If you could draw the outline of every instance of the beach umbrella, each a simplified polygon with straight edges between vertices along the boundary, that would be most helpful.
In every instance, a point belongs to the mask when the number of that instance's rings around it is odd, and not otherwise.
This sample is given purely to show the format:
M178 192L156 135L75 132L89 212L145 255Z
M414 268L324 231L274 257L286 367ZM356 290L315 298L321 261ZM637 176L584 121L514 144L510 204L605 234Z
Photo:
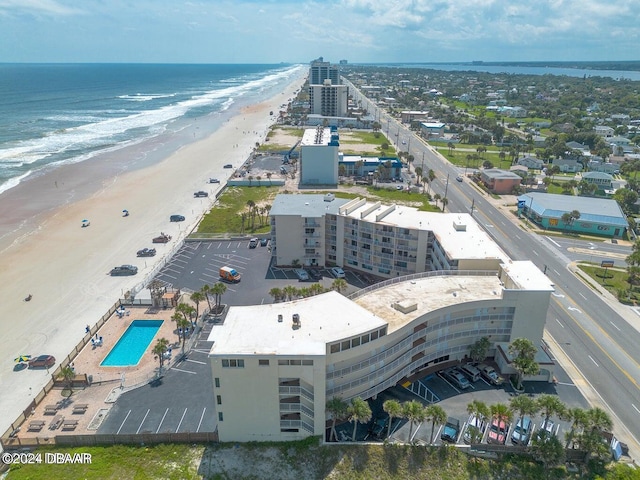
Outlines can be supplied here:
M83 219L82 222L83 223L88 223L88 220L87 219Z
M122 212L124 213L128 213L128 210L127 209L123 209Z
M20 363L27 362L31 359L31 355L21 355L17 357L13 360L17 363Z

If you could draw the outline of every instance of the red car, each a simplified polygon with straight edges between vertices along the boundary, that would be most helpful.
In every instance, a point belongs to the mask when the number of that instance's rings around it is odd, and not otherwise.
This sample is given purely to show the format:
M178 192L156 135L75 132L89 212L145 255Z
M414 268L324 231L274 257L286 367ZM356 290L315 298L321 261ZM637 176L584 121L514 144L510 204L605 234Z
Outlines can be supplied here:
M503 420L497 417L494 417L491 422L487 438L487 443L497 444L504 445L506 441L507 434L509 429L509 425Z
M50 355L42 355L30 360L28 364L29 368L48 368L54 365L56 361L55 357Z

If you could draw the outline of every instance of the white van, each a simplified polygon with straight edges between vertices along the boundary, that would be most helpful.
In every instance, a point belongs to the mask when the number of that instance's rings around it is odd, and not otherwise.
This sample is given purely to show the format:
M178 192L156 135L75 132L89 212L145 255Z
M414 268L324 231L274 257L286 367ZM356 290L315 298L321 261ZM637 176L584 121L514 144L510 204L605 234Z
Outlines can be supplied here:
M481 374L480 370L476 367L470 364L466 364L459 367L460 371L472 382L476 382L481 378Z

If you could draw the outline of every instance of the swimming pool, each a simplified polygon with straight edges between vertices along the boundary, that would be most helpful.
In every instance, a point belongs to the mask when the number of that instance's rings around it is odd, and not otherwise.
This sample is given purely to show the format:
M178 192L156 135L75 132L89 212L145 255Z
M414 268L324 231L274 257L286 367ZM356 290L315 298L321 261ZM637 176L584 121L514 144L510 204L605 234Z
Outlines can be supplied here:
M105 358L100 365L109 367L114 366L133 366L137 365L154 337L162 325L163 320L134 320Z

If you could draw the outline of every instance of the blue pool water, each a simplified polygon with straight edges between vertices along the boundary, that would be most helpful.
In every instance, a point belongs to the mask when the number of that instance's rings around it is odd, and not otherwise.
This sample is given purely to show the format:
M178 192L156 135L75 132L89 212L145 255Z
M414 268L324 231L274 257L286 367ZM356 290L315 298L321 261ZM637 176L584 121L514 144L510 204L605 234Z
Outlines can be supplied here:
M163 320L134 320L124 333L116 344L102 362L100 366L133 366L137 365L154 337L163 323Z

